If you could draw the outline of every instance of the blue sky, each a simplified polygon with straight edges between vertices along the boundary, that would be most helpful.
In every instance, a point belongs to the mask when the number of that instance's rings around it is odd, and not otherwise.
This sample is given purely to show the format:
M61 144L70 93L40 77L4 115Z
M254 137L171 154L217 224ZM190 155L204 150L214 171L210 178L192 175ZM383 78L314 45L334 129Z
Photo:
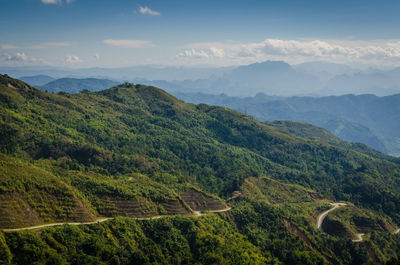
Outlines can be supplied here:
M400 65L400 1L324 1L256 1L248 0L180 1L90 0L0 0L2 11L0 18L0 65L18 66L27 65L45 65L79 67L91 67L95 66L112 67L151 64L186 65L234 65L266 60L284 60L290 63L298 63L317 60L375 65Z

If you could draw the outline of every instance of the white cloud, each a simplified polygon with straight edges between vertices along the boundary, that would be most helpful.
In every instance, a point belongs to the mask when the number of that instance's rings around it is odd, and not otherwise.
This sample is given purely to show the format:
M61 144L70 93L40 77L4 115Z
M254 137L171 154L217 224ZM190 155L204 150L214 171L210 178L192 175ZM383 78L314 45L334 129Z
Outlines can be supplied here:
M61 4L61 0L41 0L42 3L47 4Z
M125 48L139 48L148 47L152 45L152 41L144 40L123 40L105 39L107 40L103 40L103 43L107 44L107 45L116 47Z
M96 60L99 60L100 58L99 52L98 54L97 52L94 56Z
M187 49L178 54L177 57L184 58L220 58L224 57L225 53L223 49L218 48L214 47L209 47L211 48L199 49L194 48L190 49Z
M29 57L23 52L18 52L14 54L3 53L5 54L0 55L0 61L7 65L14 65L12 66L19 65L49 65L49 63L41 58L37 58Z
M161 13L153 10L148 7L144 6L146 7L139 6L139 12L142 14L154 16L158 16L162 14Z
M26 53L20 52L22 53L18 52L14 55L10 55L8 54L4 55L6 56L6 61L13 62L24 62L28 60L28 57L24 54Z
M345 63L354 62L382 64L395 63L400 63L400 40L382 40L366 41L344 40L291 40L267 39L261 42L249 43L233 43L229 42L211 43L193 43L177 55L178 58L195 59L210 63L226 64L249 63L267 60L283 60L292 63L299 63L307 61L322 60Z
M64 2L61 0L42 0L40 1L44 4L51 4L60 5ZM66 0L64 1L68 4L73 2L76 0Z
M78 56L72 55L68 55L70 56L66 56L65 61L70 64L79 63L83 62L83 60L81 60Z

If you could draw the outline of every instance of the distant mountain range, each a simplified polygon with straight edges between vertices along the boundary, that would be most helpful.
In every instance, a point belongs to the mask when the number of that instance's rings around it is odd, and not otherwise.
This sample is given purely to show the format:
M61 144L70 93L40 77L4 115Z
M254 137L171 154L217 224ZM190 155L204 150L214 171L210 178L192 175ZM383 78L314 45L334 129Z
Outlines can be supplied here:
M238 96L243 97L256 95L258 93L263 93L268 95L285 96L322 96L352 94L374 94L380 96L392 95L400 92L400 68L389 70L372 70L364 71L352 68L346 65L336 64L321 62L306 63L293 66L281 61L265 61L267 62L258 63L237 67L226 72L222 75L204 79L190 80L177 80L173 81L159 80L133 79L133 81L154 85L161 85L170 92L174 92L219 94L223 93L232 96Z
M103 79L109 79L123 81L128 81L137 78L152 80L165 80L169 81L178 80L189 80L206 79L214 76L220 76L236 67L192 67L170 66L144 65L146 66L138 66L119 68L103 68L99 67L91 68L81 68L77 69L54 67L41 66L13 67L0 67L0 73L5 73L11 76L20 78L25 76L48 75L57 78L69 77L76 78L87 78L89 77Z
M26 76L20 77L20 81L21 80L33 86L41 86L46 84L55 80L56 79L47 75L36 75L34 76Z
M259 93L281 96L322 96L350 94L372 94L383 96L400 93L400 68L385 70L370 69L366 70L357 69L344 64L339 64L324 62L309 62L296 65L290 65L282 61L267 61L253 64L233 67L184 67L162 66L140 66L121 68L92 68L76 69L41 67L0 67L0 72L5 73L11 76L20 78L30 84L38 86L44 85L42 79L36 75L47 75L57 78L91 78L115 80L119 82L129 81L131 82L148 84L162 87L170 92L174 92L219 94L224 93L231 96L253 96Z

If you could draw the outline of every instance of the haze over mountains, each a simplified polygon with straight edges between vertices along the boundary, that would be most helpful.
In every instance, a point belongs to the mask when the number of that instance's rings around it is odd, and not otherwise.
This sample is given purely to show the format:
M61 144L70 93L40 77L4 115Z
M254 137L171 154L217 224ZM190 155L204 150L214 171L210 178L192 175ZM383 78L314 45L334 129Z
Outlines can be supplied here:
M47 75L37 75L33 76L23 76L19 79L33 86L41 86L46 84L55 80L56 79L52 77Z
M347 65L322 62L305 63L292 66L282 61L265 61L265 62L235 67L213 68L174 67L148 66L112 69L102 68L93 68L73 70L69 69L0 68L0 71L27 81L26 75L49 75L53 77L91 78L110 79L116 81L130 81L160 86L171 92L177 92L194 93L199 92L213 94L219 94L223 93L232 96L238 96L242 97L251 96L261 93L272 96L324 96L350 94L374 94L378 96L385 96L400 93L400 68L385 70L369 69L365 70L353 68ZM31 80L31 85L44 85L35 81Z
M61 78L52 81L43 85L39 86L40 88L49 92L58 93L56 92L66 91L69 93L77 93L83 90L97 91L104 90L108 88L112 87L118 84L118 82L113 81L105 79L87 78L83 79L69 78Z

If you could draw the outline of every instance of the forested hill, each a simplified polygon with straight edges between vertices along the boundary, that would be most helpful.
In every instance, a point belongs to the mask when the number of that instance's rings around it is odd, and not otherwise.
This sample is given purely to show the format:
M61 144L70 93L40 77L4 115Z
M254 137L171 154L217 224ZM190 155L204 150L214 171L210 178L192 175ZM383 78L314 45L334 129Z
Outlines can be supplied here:
M265 124L276 127L293 134L302 137L320 141L327 143L331 145L350 149L375 157L395 162L395 163L400 164L400 158L389 156L375 150L361 143L353 143L344 141L337 137L333 134L327 130L323 128L309 124L300 122L283 120L285 121L280 121L264 122Z
M300 200L300 194L320 194L307 199L323 198L348 201L363 211L370 211L384 219L392 227L400 223L400 166L395 161L319 141L303 138L257 121L240 113L220 107L186 104L158 88L127 83L99 92L84 91L78 94L53 94L44 92L4 75L0 77L0 156L2 169L0 186L2 226L28 224L23 212L30 210L30 221L39 223L61 220L93 220L99 216L120 216L189 215L193 209L190 200L204 196L215 203L227 198L235 191L256 189L263 195L262 185L255 185L258 181L277 180L284 186L294 184L291 189L299 190L297 198L292 195L291 200ZM227 240L228 231L235 231L234 236L254 247L250 255L288 264L301 263L302 259L310 263L327 262L332 258L340 263L354 259L351 263L363 256L350 240L327 239L346 244L347 254L336 254L328 243L318 250L312 246L320 236L305 219L296 225L315 232L315 242L311 244L287 232L283 221L292 210L276 210L264 199L245 196L232 204L236 206L231 215L217 220L207 217L194 224L187 220L170 219L164 224L190 241L187 233L196 227L217 233L219 225L225 227L222 233L213 235ZM5 244L9 246L11 255L19 251L19 247L7 243L23 240L6 234ZM147 224L129 224L130 228L149 237ZM267 242L256 234L272 240L287 237L287 243ZM113 228L104 224L104 235L122 225L113 223ZM149 223L157 229L163 229L162 224ZM129 208L126 202L135 203L135 209ZM386 255L386 259L398 255L394 252ZM198 261L194 253L189 263ZM275 228L273 236L268 236L271 227ZM232 249L224 250L227 258ZM142 256L150 255L142 249ZM242 251L239 246L235 253ZM94 252L91 256L102 255Z

